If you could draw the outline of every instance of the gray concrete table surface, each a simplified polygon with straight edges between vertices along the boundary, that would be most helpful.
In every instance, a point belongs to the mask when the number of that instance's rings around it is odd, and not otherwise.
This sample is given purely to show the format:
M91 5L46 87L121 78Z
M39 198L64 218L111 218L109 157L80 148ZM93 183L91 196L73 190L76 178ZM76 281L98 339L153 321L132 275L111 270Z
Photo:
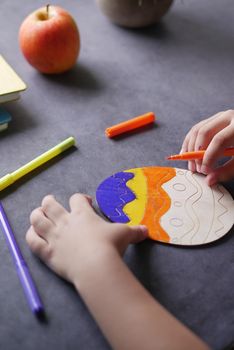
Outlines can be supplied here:
M170 163L164 160L167 155L179 151L184 136L193 124L219 111L232 108L234 99L234 26L233 22L234 2L230 0L183 0L176 0L170 11L158 25L140 30L128 30L114 25L101 14L93 0L61 0L56 3L68 10L76 20L80 30L82 46L79 60L73 70L60 76L46 76L38 73L23 58L18 45L18 29L26 15L45 3L38 0L2 0L0 6L0 52L29 85L19 101L10 103L6 107L14 118L7 131L0 134L0 177L12 171L72 134L77 140L77 149L66 153L28 176L1 194L1 198L22 251L31 271L46 309L47 322L39 322L30 312L12 262L4 237L0 234L0 349L109 349L108 345L83 303L71 285L56 276L31 253L25 242L25 233L29 225L29 213L39 205L44 195L52 192L67 208L69 196L76 191L94 195L98 184L109 175L128 168L153 165L186 167L186 163ZM233 258L234 238L233 229L227 236L214 244L196 248L179 248L148 241L128 248L125 257L126 262L146 288L172 313L194 331L214 349L225 349L234 339L234 262ZM107 139L104 134L105 127L148 111L154 111L157 116L156 126L121 138L115 141ZM228 183L226 187L234 194L233 183Z

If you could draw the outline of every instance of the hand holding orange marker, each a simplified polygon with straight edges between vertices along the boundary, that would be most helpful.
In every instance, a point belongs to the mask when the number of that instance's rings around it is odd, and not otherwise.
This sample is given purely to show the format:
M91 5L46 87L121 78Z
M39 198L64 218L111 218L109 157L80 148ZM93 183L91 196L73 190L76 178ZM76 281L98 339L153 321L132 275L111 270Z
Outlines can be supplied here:
M111 138L124 133L141 127L154 122L155 120L155 116L153 112L149 112L147 113L139 116L121 123L115 125L106 129L105 131L106 137L107 135L110 139Z
M201 159L204 157L205 151L206 150L198 150L200 151L187 152L170 156L165 159L170 160L183 160L185 161L190 160ZM231 148L226 148L223 153L222 156L226 157L230 157L234 156L234 147L229 147Z

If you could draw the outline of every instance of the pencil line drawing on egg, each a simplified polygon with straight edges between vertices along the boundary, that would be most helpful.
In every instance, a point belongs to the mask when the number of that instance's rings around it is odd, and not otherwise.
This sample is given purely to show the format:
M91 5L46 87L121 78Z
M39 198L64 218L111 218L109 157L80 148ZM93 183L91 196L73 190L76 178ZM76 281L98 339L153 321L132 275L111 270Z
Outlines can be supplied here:
M223 186L218 184L214 186L210 187L206 184L204 175L193 173L188 170L166 167L144 167L126 170L115 174L104 180L99 186L96 192L96 196L97 202L101 210L111 221L135 225L142 224L148 226L149 238L166 243L181 245L196 245L205 244L217 240L226 234L232 228L234 221L234 202L231 195Z

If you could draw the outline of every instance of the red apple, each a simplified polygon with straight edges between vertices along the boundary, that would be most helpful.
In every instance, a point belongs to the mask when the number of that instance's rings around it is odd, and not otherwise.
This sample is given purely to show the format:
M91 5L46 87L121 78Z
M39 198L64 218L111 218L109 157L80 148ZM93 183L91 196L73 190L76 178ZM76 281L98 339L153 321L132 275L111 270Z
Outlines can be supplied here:
M78 28L75 21L69 13L60 7L47 5L30 14L23 22L19 31L19 41L20 47L26 59L31 65L42 73L53 74L65 72L75 65L80 51L80 37Z

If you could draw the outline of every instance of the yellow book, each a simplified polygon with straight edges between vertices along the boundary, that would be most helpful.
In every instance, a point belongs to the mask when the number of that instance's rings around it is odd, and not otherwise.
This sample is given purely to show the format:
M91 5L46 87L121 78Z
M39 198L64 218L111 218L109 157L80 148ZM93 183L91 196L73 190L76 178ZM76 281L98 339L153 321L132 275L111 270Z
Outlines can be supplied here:
M27 87L25 83L23 81L17 74L11 66L6 62L4 58L0 55L0 103L4 103L10 101L17 100L20 96L20 92L26 89Z

